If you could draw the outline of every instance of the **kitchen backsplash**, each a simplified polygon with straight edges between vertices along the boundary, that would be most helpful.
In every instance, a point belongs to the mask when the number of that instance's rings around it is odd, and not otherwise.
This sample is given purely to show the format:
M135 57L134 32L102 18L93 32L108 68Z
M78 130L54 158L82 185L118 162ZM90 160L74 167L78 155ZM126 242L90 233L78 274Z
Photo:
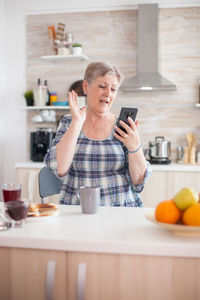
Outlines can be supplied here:
M27 89L31 89L36 84L37 78L47 79L50 91L56 91L64 102L69 87L74 81L82 79L87 64L93 61L108 61L119 67L124 76L128 77L136 72L137 68L137 10L85 12L27 16ZM200 143L200 109L194 107L199 98L198 91L198 80L200 76L200 7L196 8L188 8L160 9L159 16L159 65L162 74L177 86L177 91L157 91L124 93L120 91L112 110L118 114L121 106L139 107L138 119L141 121L139 127L144 148L148 147L148 142L154 140L155 136L165 136L171 143L173 158L177 146L186 144L186 132L193 132ZM66 24L66 32L72 32L74 42L80 42L83 46L83 53L89 57L89 61L85 62L70 61L62 62L44 62L38 59L43 55L52 55L48 40L48 26L52 24L56 27L59 22ZM27 116L28 133L33 126L30 120L30 112Z

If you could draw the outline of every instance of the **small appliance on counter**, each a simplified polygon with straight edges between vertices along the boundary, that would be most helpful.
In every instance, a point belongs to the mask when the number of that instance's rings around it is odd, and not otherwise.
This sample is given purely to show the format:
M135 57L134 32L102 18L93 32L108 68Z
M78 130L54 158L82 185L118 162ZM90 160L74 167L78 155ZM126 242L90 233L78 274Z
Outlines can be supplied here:
M52 141L55 136L55 134L52 129L53 128L37 128L35 132L31 132L30 135L30 159L35 162L42 162L47 152L47 151L51 146Z
M155 141L149 142L149 162L153 164L167 164L171 163L171 160L169 159L171 152L171 144L168 140L167 142L163 136L157 136L156 138L155 136Z

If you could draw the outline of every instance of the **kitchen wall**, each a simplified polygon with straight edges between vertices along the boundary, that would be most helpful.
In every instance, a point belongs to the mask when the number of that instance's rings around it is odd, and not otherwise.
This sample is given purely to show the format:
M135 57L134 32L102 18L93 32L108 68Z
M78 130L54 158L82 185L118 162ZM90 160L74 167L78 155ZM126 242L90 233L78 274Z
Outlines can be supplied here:
M98 10L114 8L119 6L129 5L129 0L111 0L110 2L103 0L99 3L94 3L93 0L75 0L70 2L63 0L52 1L42 0L44 1L37 0L33 1L21 0L16 1L10 0L0 0L0 82L0 140L0 186L5 182L11 182L15 180L15 170L14 165L18 162L22 162L27 160L27 135L26 112L20 108L25 105L23 94L26 89L26 22L26 16L29 14L36 14L57 12L57 13L69 11ZM2 201L2 193L0 193L0 201Z
M2 0L0 0L0 54L1 52L0 59L0 107L2 107L3 103L3 87L4 73L4 69L3 64L4 66L3 59L3 43L4 25L4 16L3 14L4 4ZM1 108L0 111L0 168L3 157L3 113ZM1 171L0 174L0 182L2 182L3 175Z
M32 88L37 78L48 79L50 90L58 92L61 98L65 99L67 91L72 82L83 78L84 71L88 63L92 61L109 61L118 67L126 78L137 71L137 10L120 10L114 11L84 12L27 16L27 87ZM160 48L159 63L161 74L177 85L177 91L156 91L124 93L120 91L112 110L118 114L121 106L137 106L139 110L140 129L143 146L148 148L148 142L154 140L155 136L160 135L171 141L172 145L173 159L178 145L186 145L185 134L192 131L200 142L200 110L194 107L198 99L198 81L200 66L200 22L200 8L162 8L159 15L159 40ZM53 54L48 46L47 25L57 25L59 21L66 24L66 31L73 33L74 40L83 44L83 51L90 58L89 62L67 62L63 63L43 62L36 60L42 55L48 55Z
M27 159L26 147L27 143L26 132L26 112L21 109L25 102L22 95L26 88L26 16L29 15L60 13L84 11L102 11L116 9L131 9L136 8L136 4L144 2L141 0L115 0L96 2L92 0L87 0L83 1L79 0L70 1L60 0L55 1L39 0L32 1L22 0L15 1L11 0L0 0L0 82L0 106L1 104L0 114L0 186L3 182L15 180L15 173L14 164ZM183 71L180 68L179 78L187 76L186 81L180 79L181 83L181 88L185 88L192 82L193 97L191 102L190 94L191 88L188 92L187 102L190 98L189 104L184 102L181 96L178 108L182 107L183 115L178 119L179 127L186 128L189 121L189 129L197 128L192 125L193 117L196 119L200 112L193 107L197 97L196 85L193 72L198 67L193 58L187 58L185 68L188 72ZM154 110L147 98L134 94L122 99L126 104L130 104L131 98L140 99L141 103L143 102L143 114L146 110L145 116L153 112L153 124L145 123L144 129L144 133L150 128L156 128L157 118L155 115ZM159 0L160 7L195 7L199 6L199 1L175 0L169 1ZM173 98L169 94L167 98L167 103L163 105L159 100L162 99L162 95L155 95L155 100L164 112L166 116L170 116L170 119L176 119L176 115L171 111L167 105L173 103ZM193 14L190 18L192 31L196 28L196 21L193 22ZM174 127L174 123L163 121L164 127ZM195 41L188 32L188 46ZM162 61L162 69L166 69L167 59L164 65ZM191 47L189 55L193 56L193 47ZM175 35L176 42L181 42L183 37L176 39ZM199 43L199 36L196 38L196 43ZM177 60L173 59L173 62L177 65ZM172 135L176 135L176 127ZM170 70L170 77L174 72ZM150 0L144 3L154 2ZM162 47L161 55L164 55ZM0 201L3 197L0 193ZM174 18L178 22L179 18ZM183 28L179 28L180 33ZM141 123L145 122L141 118ZM175 27L172 26L172 32ZM167 41L167 35L164 40ZM170 29L168 34L171 35ZM168 50L168 46L164 48ZM192 60L192 65L189 64Z

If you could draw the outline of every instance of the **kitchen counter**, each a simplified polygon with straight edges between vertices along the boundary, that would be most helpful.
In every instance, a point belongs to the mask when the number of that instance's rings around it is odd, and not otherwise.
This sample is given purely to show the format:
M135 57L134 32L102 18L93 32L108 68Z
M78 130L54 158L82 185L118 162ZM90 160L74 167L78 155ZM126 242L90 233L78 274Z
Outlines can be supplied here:
M33 169L38 168L42 168L46 165L42 162L35 162L31 161L28 161L24 162L20 162L15 164L15 168L29 168Z
M80 206L63 206L59 205L59 216L49 217L48 220L31 219L27 221L27 226L20 228L13 228L9 230L0 232L0 247L24 248L56 250L85 252L123 254L128 254L160 256L187 257L200 257L200 237L182 236L176 235L166 230L161 228L147 220L145 216L148 212L153 212L153 208L136 208L114 207L100 207L97 215L87 215L81 214Z
M165 165L163 164L151 164L153 171L174 171L193 172L200 172L200 164L193 165L191 164L184 164L173 163ZM42 168L46 165L42 162L36 162L28 161L26 162L20 162L15 164L15 168L34 168Z
M191 164L184 164L173 163L169 164L151 164L153 171L162 171L179 172L179 171L186 172L200 172L200 164L193 165Z

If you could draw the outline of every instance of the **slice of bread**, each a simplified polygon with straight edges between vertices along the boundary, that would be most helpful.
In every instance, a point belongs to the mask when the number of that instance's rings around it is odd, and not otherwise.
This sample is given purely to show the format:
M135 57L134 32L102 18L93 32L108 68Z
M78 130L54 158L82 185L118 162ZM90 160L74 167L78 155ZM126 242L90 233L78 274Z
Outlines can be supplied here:
M39 212L45 211L46 209L46 211L53 210L58 210L58 206L56 204L52 203L45 203L43 204L36 204L36 208L40 211Z
M56 214L57 214L58 210L58 206L56 204L52 203L46 203L42 204L36 203L34 204L32 203L29 208L29 211L28 216L31 217L35 217L50 216Z

